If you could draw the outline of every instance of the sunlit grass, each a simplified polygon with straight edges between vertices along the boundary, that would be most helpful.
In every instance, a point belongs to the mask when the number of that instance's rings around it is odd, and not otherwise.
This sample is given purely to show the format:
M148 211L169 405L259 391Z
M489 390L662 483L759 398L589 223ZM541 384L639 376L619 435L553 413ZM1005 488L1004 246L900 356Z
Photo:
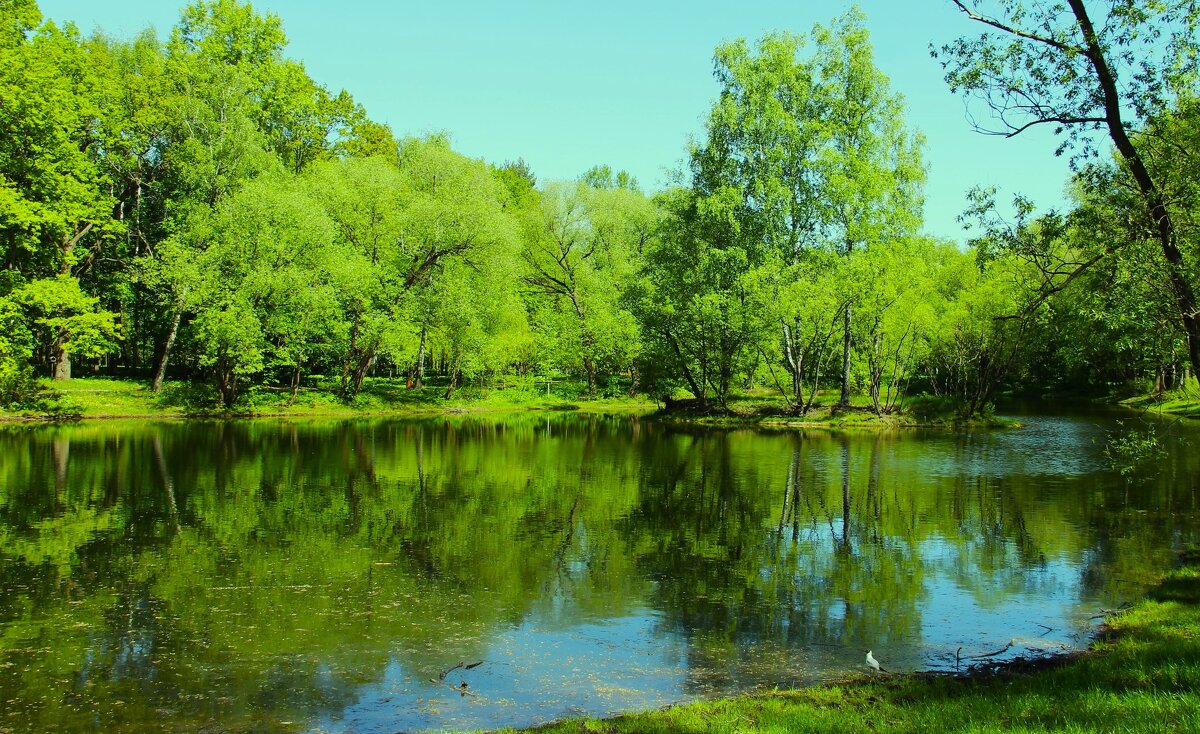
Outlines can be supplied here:
M930 675L902 675L857 679L819 688L777 692L695 704L604 720L568 720L538 730L546 732L773 732L1200 732L1200 554L1189 554L1183 568L1168 575L1149 593L1149 598L1110 621L1104 639L1086 653L1031 672L1013 672L966 680Z
M1200 417L1200 385L1194 377L1185 384L1176 389L1157 394L1150 394L1142 395L1122 401L1126 406L1158 413L1163 413L1193 417Z
M614 385L592 397L581 382L568 380L553 381L549 389L532 378L484 383L469 383L456 389L450 398L445 398L446 381L434 382L420 390L408 388L402 378L367 378L360 393L351 400L341 399L336 378L313 377L293 396L290 389L258 385L245 390L231 411L224 411L212 386L203 382L168 381L158 395L143 381L96 378L80 378L58 383L43 382L47 395L40 410L0 412L3 417L113 418L202 416L229 413L237 415L378 415L517 410L630 410L644 412L654 409L654 403L643 397L628 397L625 387Z
M320 415L325 416L380 415L516 410L593 410L650 412L662 406L645 395L630 396L628 379L611 381L590 396L581 380L568 377L549 379L533 375L471 380L457 387L448 398L446 378L433 379L421 389L413 389L400 377L367 377L359 394L348 400L341 398L337 376L309 376L294 395L289 388L257 384L244 390L232 410L224 410L211 383L196 381L167 381L159 394L152 393L146 381L87 377L56 383L42 381L46 394L39 409L20 412L0 412L0 417L111 418L203 416L228 414L250 416ZM730 413L716 416L693 416L674 414L668 417L713 425L812 426L877 428L957 424L946 408L917 398L899 405L900 410L881 416L874 415L868 395L853 395L849 409L837 408L839 390L830 389L819 392L815 406L804 416L793 415L776 389L760 387L736 392L729 402ZM992 424L991 418L973 423Z

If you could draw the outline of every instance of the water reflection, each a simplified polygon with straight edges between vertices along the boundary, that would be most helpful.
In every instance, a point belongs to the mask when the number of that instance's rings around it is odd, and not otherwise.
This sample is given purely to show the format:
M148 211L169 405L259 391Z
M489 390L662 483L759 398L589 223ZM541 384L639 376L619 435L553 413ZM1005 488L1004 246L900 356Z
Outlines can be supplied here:
M0 431L0 729L51 731L218 729L222 731L379 731L530 724L574 713L602 714L761 686L804 684L859 669L867 646L894 668L952 666L959 647L967 655L995 650L1015 638L1014 654L1080 644L1095 611L1135 595L1181 544L1197 538L1200 459L1177 443L1155 477L1129 484L1098 468L1105 420L1093 417L1031 419L1025 430L982 433L845 434L678 429L628 418L540 415L410 421L93 424ZM437 679L456 662L477 660L483 665Z

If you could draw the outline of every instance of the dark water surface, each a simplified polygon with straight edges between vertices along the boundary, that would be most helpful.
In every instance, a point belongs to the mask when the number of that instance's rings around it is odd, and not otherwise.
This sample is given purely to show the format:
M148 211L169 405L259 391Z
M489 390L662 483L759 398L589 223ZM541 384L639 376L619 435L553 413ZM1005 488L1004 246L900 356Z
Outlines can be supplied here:
M104 423L0 430L0 732L69 731L373 732L528 725L573 714L605 714L750 689L798 685L860 671L867 647L890 669L953 668L955 657L986 654L1015 641L1008 655L1028 655L1086 646L1097 613L1135 598L1182 545L1200 539L1200 433L1183 423L1171 426L1167 453L1151 475L1128 482L1106 469L1102 448L1111 416L1031 416L1020 431L851 433L681 429L627 417L523 414L501 417L423 420ZM459 661L481 665L437 677ZM471 696L450 690L465 680Z

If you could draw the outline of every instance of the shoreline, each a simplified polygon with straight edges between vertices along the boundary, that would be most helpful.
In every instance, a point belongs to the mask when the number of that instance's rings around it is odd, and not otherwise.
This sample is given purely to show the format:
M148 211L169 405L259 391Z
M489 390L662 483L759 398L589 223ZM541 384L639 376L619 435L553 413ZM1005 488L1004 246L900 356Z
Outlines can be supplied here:
M698 419L682 415L665 414L645 405L599 404L583 404L548 405L470 406L408 408L402 410L372 409L357 411L301 411L153 413L75 413L30 415L0 414L0 425L32 425L78 423L90 421L158 420L175 422L198 421L225 421L288 418L398 418L479 415L510 413L575 413L636 414L641 418L672 425L719 429L793 430L801 429L888 431L899 430L973 430L1021 428L1023 424L1018 421L1001 419L973 422L906 421L877 418L864 421L800 420L770 416L760 419L733 416Z
M1200 573L1200 551L1190 550L1180 555L1174 568L1156 579L1137 602L1104 618L1086 648L1032 659L1018 658L964 672L921 671L853 676L805 688L785 689L671 705L660 709L605 718L570 718L522 729L501 729L505 732L536 732L540 734L703 731L777 732L832 731L939 731L990 732L999 730L1064 731L1195 731L1200 725Z
M885 431L918 429L935 430L972 430L1019 427L1019 422L992 416L965 421L948 414L925 410L877 415L864 404L841 410L829 405L817 405L810 414L796 416L760 396L746 397L732 411L717 415L698 414L685 409L667 412L662 405L644 396L590 399L573 396L542 396L526 392L507 393L500 387L476 397L448 401L427 393L412 395L387 390L364 395L363 404L356 406L339 403L333 393L311 391L298 405L288 406L256 395L262 402L227 411L208 406L166 405L140 381L79 378L56 388L42 410L0 412L0 425L28 425L90 421L149 420L183 421L246 420L273 418L399 418L528 412L625 413L671 425L732 429L790 430L805 429ZM182 382L177 387L187 390L193 386Z

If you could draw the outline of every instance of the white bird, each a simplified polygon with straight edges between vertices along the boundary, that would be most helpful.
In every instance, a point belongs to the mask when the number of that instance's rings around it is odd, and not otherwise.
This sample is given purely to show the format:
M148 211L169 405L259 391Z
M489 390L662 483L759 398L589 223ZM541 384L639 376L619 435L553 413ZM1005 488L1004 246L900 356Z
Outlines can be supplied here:
M883 672L888 672L882 668L877 660L873 655L871 650L866 651L866 664L876 671Z

